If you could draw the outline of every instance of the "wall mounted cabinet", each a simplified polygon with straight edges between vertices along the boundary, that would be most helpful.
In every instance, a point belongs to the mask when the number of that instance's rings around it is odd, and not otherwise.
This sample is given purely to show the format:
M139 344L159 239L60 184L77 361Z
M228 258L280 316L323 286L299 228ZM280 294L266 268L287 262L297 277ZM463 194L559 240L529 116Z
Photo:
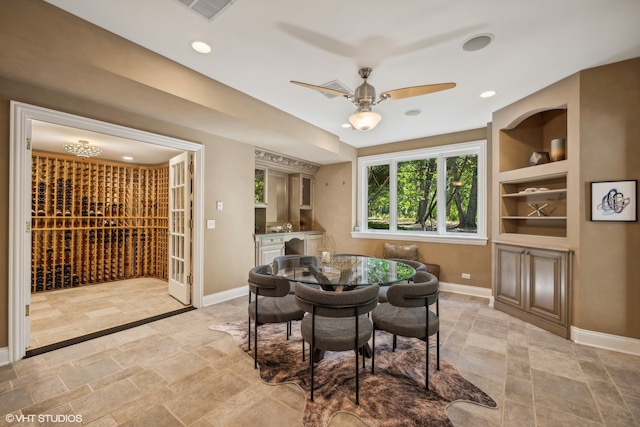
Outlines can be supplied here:
M289 204L289 222L293 223L294 230L299 231L311 230L313 226L313 176L302 174L289 174L289 189L290 193Z

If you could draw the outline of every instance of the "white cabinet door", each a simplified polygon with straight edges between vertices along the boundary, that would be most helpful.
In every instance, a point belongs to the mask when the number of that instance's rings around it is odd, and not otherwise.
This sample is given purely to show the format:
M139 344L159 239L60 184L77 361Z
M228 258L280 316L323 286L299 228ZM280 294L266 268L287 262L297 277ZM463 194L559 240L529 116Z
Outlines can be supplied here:
M276 257L283 256L285 253L284 245L263 246L259 250L259 265L264 265L272 263Z
M306 236L305 247L305 255L314 256L318 256L318 249L322 240L323 234L312 234Z

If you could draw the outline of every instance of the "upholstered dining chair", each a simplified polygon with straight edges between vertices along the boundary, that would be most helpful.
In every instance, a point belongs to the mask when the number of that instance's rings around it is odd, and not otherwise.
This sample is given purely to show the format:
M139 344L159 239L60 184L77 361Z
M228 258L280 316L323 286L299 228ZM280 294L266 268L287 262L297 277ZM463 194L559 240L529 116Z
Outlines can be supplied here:
M303 262L307 265L311 267L317 265L317 261L314 257L310 256L305 256L294 254L292 255L284 255L276 257L273 262L274 264L277 263L281 265L284 263L286 263L288 267L298 267L300 264L299 260L304 257L305 261ZM294 294L295 286L295 282L291 280L290 285L290 289L289 293Z
M374 329L372 344L373 348L372 361L372 373L374 373L375 366L375 330L379 329L393 334L393 351L396 351L396 340L398 335L406 337L418 338L425 341L426 353L426 376L425 389L429 389L429 337L436 334L436 348L437 370L440 370L439 309L438 297L439 293L439 280L433 275L426 272L417 272L413 283L401 284L395 284L390 287L387 293L388 302L379 304L371 313ZM436 314L428 309L431 304L436 304Z
M397 262L401 262L405 264L409 265L414 268L416 272L423 272L427 270L426 265L418 261L411 260L398 258L389 258L388 260ZM387 302L387 292L390 285L380 286L379 297L379 302ZM412 281L412 279L408 281Z
M273 276L269 273L268 265L261 265L250 270L248 281L250 291L248 310L249 317L248 324L248 347L251 351L251 319L254 323L254 367L257 368L258 325L270 323L287 323L286 336L288 341L291 331L291 322L295 320L302 320L305 312L296 305L295 295L290 293L290 284L288 280ZM252 300L252 295L256 298Z
M314 372L318 354L322 351L355 351L355 361L356 405L359 405L359 367L358 352L362 351L364 364L364 348L368 343L373 331L373 325L367 314L376 307L378 298L378 285L365 286L354 290L341 292L325 291L321 289L316 289L297 282L295 289L295 294L297 305L307 313L301 323L301 333L304 341L310 343L311 384L310 401L314 399Z

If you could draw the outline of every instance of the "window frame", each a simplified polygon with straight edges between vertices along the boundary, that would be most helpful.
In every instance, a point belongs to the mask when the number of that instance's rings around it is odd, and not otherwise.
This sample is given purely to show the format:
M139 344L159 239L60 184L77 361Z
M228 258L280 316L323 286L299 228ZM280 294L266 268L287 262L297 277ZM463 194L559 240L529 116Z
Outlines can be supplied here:
M433 242L475 245L487 245L487 210L488 206L487 191L487 140L482 140L412 150L359 157L357 167L357 225L351 234L353 238L385 239L396 240ZM397 229L397 163L406 161L417 160L436 157L437 161L437 231L410 231ZM477 231L473 233L446 232L446 159L463 155L478 155L477 192L478 202L477 221ZM384 165L389 163L390 183L389 229L368 229L368 208L367 204L368 188L367 173L370 166Z

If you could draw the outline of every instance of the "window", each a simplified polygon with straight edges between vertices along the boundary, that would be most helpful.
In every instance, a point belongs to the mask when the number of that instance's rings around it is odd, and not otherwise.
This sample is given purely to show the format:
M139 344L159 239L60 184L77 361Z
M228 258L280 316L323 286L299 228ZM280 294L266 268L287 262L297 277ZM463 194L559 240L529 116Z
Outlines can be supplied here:
M404 240L447 241L458 243L486 244L486 141L473 142L365 157L358 160L358 216L359 230L354 233L354 237L375 238L390 238Z

